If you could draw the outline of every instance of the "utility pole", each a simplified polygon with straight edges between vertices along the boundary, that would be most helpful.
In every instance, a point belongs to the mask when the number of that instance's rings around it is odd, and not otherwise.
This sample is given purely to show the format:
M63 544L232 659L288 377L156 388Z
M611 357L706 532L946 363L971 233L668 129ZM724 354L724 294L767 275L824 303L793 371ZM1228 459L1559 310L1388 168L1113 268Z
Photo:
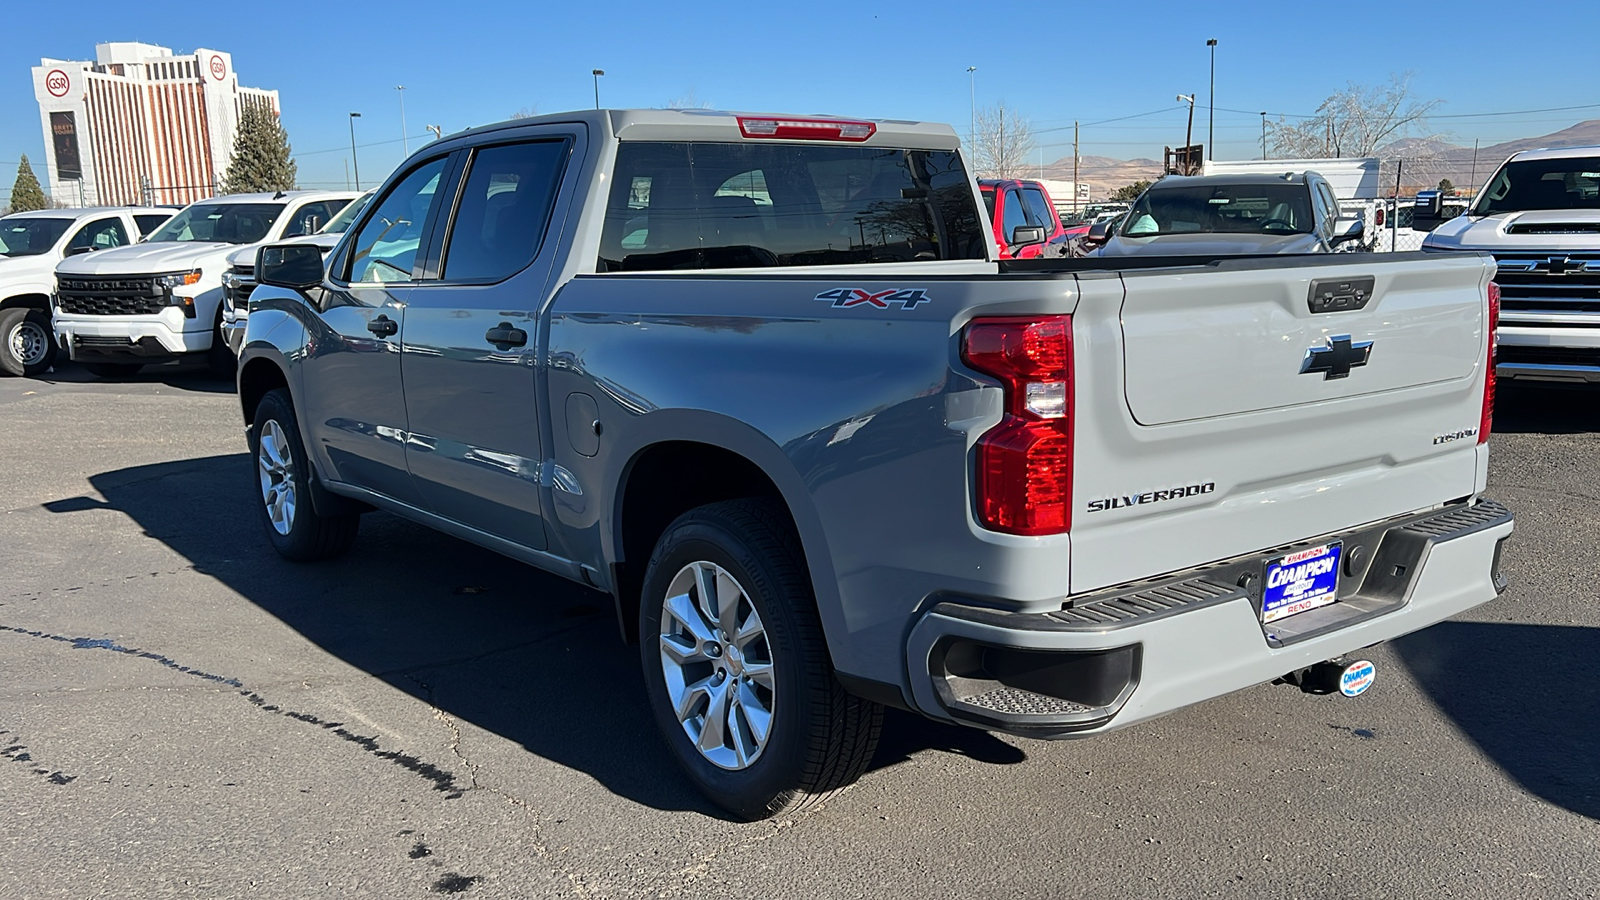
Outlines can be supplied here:
M1215 76L1215 55L1218 39L1213 38L1206 41L1207 45L1210 49L1210 85L1208 137L1206 148L1206 159L1214 159L1213 148L1214 144Z
M1183 150L1184 170L1182 174L1187 175L1193 174L1190 148L1192 147L1192 131L1195 100L1194 95L1180 95L1175 98L1180 102L1187 102L1189 106L1188 125L1186 129L1186 138Z
M977 67L973 66L969 66L966 70L969 75L970 117L969 128L969 143L975 145L975 74Z
M1009 160L1005 153L1005 145L1006 131L1004 119L1004 107L1002 102L998 110L999 125L997 162L999 170L995 173L997 178L1010 178L1009 167Z
M1264 162L1267 158L1267 111L1260 112L1261 119L1262 149L1262 159Z
M595 109L600 109L600 104L598 90L598 78L605 74L604 70L596 68L592 70L594 82Z
M404 91L407 89L402 85L397 85L395 89L399 93L400 103L400 110L402 121L402 130L403 150L405 155L409 157L409 150L404 101Z
M360 190L359 168L354 131L354 118L362 117L360 112L349 112L349 117L352 155L351 159L355 174L355 189Z
M1476 168L1479 144L1479 139L1475 139L1474 144L1474 150L1472 162L1471 175L1469 181L1469 186L1473 191L1475 197L1477 188L1476 181Z
M1073 206L1075 214L1081 212L1078 195L1079 171L1079 124L1076 119L1074 123L1073 156Z

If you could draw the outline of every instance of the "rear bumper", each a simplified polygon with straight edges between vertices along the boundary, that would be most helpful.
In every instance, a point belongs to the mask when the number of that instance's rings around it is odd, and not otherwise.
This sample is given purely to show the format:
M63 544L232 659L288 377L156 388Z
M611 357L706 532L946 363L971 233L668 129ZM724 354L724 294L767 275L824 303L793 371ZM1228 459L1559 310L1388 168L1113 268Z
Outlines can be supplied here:
M1493 599L1505 586L1498 570L1500 545L1513 531L1512 513L1491 501L1479 501L1331 535L1159 579L1069 599L1061 611L1023 614L947 600L929 608L911 631L906 648L914 703L922 713L937 718L1025 736L1048 738L1082 737L1131 725L1416 631ZM1348 552L1337 603L1265 626L1261 622L1259 580L1252 585L1242 575L1259 572L1267 559L1330 540L1342 540L1347 550L1370 548L1363 560Z

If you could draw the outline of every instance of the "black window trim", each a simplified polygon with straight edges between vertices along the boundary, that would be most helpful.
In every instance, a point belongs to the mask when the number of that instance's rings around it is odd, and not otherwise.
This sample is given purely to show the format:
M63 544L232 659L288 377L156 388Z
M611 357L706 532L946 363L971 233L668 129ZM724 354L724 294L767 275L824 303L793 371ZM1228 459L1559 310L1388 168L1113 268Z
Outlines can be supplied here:
M439 217L430 233L428 245L429 283L441 285L494 285L510 280L534 264L543 254L551 233L551 225L572 161L577 136L568 130L547 134L536 133L471 146L462 151L453 187L453 194L448 214ZM555 188L546 211L546 219L540 235L540 241L524 265L503 276L495 278L450 278L447 273L448 249L467 183L471 176L472 168L480 152L503 147L536 143L558 143L562 145L559 170L555 176Z

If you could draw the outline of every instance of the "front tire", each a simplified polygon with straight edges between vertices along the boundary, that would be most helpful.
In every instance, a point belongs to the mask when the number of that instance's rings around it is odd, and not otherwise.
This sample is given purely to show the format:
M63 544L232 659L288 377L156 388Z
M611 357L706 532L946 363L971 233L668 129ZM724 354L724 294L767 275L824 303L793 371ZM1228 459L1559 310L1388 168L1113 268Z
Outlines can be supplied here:
M695 785L714 803L741 819L756 820L814 805L858 779L872 758L881 726L882 708L846 692L835 677L800 546L785 516L773 503L738 499L699 507L678 518L659 539L647 569L641 602L640 645L649 704L673 756Z
M313 473L301 440L293 405L287 389L280 388L268 392L258 404L249 433L250 449L255 462L256 506L270 541L281 556L294 561L311 561L335 557L347 551L357 537L360 514L319 515L314 508L311 495Z
M49 370L56 353L50 317L48 311L27 307L15 307L0 311L0 371L17 376L35 377Z

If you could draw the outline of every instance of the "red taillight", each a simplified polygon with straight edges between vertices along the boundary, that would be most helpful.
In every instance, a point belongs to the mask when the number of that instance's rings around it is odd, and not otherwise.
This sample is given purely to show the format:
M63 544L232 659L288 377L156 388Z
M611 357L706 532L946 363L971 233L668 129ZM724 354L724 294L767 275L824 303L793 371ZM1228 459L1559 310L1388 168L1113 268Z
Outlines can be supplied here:
M1070 315L1031 318L988 318L973 320L964 333L963 357L972 368L1001 380L1005 391L1005 415L1000 423L981 437L977 445L976 483L978 520L987 529L1017 534L1040 535L1069 532L1071 526L1072 474L1072 351Z
M1492 425L1496 379L1497 328L1500 309L1500 288L1497 283L1490 282L1488 286L1488 306L1487 319L1488 339L1487 366L1480 424L1478 432L1478 444L1485 444L1489 439Z
M1385 223L1385 209L1380 206L1375 210L1375 219L1374 223L1376 227L1383 227Z
M747 138L795 139L855 142L864 142L875 134L876 126L872 122L784 117L741 117L738 120L742 135Z

